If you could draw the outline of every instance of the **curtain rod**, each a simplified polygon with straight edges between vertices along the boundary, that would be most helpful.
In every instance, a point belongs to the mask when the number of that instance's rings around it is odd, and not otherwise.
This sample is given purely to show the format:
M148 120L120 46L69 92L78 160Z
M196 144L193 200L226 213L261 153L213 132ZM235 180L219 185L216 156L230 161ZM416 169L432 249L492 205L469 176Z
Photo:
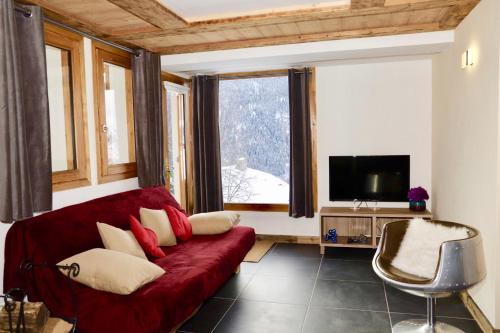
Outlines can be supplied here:
M109 46L117 48L124 51L135 55L136 56L140 55L138 51L109 41L103 39L85 32L81 31L63 23L59 22L47 17L44 17L44 20L50 23L83 36L90 39L100 42ZM16 3L15 5L15 9L23 14L28 17L32 16L31 10L21 5Z

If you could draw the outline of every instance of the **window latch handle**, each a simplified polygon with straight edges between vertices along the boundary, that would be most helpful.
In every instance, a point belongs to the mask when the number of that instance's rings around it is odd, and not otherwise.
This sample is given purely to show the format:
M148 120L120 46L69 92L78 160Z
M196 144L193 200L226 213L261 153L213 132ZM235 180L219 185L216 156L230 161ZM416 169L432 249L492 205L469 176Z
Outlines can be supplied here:
M106 133L108 130L108 126L106 124L102 124L101 126L102 132Z

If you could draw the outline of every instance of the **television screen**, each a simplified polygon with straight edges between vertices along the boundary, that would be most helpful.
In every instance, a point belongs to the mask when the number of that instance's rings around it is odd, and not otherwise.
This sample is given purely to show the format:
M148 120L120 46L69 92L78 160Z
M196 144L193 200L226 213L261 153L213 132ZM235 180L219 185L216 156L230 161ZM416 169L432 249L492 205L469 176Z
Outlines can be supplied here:
M367 201L403 202L408 200L407 195L410 183L410 155L388 155L386 156L330 156L329 160L330 186L330 201L351 201L355 199Z

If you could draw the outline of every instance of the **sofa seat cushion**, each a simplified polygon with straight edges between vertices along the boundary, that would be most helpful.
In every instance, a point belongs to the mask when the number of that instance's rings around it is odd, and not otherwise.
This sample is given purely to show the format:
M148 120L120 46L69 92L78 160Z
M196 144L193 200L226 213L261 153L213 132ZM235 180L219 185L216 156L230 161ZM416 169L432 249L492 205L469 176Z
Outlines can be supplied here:
M166 273L130 295L125 296L94 290L79 284L74 285L79 303L79 323L78 328L80 333L102 332L113 333L148 333L167 332L176 327L190 316L202 303L216 292L231 276L253 245L255 240L254 230L247 227L236 227L222 235L200 236L193 236L189 241L181 243L173 247L162 247L167 256L154 260L154 263L164 269ZM71 316L70 299L66 299L62 307L56 303L48 304L49 310L56 316Z

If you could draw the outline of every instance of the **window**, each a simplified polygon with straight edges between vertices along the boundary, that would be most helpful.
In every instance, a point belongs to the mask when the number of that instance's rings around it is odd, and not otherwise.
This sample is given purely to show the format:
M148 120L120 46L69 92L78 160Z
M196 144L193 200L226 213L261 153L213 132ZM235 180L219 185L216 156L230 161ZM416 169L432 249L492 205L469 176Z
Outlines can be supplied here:
M86 141L86 130L85 100L83 38L76 34L47 23L45 23L45 45L47 68L48 91L50 120L52 168L53 172L52 181L54 191L89 185L90 181L88 162L88 149Z
M97 110L96 121L96 128L98 167L98 182L102 183L136 177L134 130L131 61L129 54L119 50L93 41L94 91L95 110Z
M165 176L167 187L176 199L183 207L187 207L186 158L186 137L185 122L186 116L185 111L188 98L187 98L189 91L187 87L169 82L165 82L163 91L164 105L163 110L164 136Z
M223 195L226 209L248 209L251 205L255 209L284 211L288 210L289 192L289 177L290 135L288 87L288 77L283 75L268 77L253 77L225 79L222 75L219 88L220 136Z

